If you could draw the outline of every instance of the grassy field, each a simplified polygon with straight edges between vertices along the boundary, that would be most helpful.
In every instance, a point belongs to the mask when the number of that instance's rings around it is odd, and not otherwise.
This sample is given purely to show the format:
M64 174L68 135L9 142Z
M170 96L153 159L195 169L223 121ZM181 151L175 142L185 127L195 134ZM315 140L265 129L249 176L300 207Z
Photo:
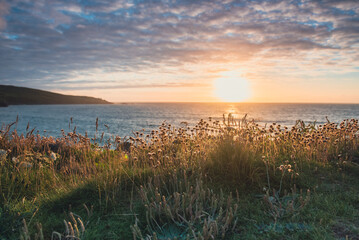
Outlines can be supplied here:
M165 123L160 128L149 133L140 131L128 138L123 139L114 136L105 140L100 132L97 136L83 136L75 132L64 133L62 138L41 137L29 129L25 135L20 135L14 130L15 124L4 127L0 135L0 239L199 239L359 239L359 129L358 120L346 120L339 124L307 125L300 121L291 129L274 123L264 128L244 119L236 120L229 116L220 121L202 120L194 127L187 127L185 123L175 127Z

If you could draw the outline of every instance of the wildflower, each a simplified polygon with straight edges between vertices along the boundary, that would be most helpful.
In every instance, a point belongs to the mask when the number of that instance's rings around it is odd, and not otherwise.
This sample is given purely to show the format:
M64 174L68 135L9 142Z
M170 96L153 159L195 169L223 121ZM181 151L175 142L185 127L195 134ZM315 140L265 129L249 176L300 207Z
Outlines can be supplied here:
M16 164L20 162L19 161L16 157L13 157L12 160L12 162Z
M53 152L50 153L50 157L54 162L57 158L57 157L55 153Z
M2 149L0 149L0 160L5 160L7 156L7 151Z

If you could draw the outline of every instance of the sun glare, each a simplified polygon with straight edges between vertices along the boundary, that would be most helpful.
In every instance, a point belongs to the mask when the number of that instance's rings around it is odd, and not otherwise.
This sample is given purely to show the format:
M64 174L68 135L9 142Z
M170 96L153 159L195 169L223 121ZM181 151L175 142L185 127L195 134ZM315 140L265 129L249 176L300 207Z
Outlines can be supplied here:
M214 89L216 97L225 102L241 102L247 100L250 96L250 89L248 81L242 77L240 75L238 72L230 71L232 72L226 72L221 75L223 76L219 78L214 81Z

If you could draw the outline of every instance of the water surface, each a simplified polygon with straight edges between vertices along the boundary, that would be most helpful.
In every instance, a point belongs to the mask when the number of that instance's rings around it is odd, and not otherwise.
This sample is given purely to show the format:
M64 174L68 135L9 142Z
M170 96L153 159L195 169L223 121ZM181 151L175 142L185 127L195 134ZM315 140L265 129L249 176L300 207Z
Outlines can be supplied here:
M10 106L6 108L0 108L0 124L2 125L14 122L18 116L19 121L16 127L19 132L25 132L27 124L43 135L60 136L61 130L70 131L76 126L76 130L83 134L86 132L91 136L95 135L96 125L96 118L99 118L99 132L105 131L106 135L111 134L121 136L128 136L133 134L132 132L144 129L148 130L156 128L165 121L174 125L179 126L181 122L187 122L191 125L195 125L200 119L207 119L211 117L218 120L222 119L223 114L231 113L240 118L247 114L249 119L253 119L263 125L276 122L282 125L291 126L295 124L296 120L302 120L307 123L316 121L319 124L326 122L326 117L333 122L339 122L344 119L353 118L359 119L359 104L278 104L240 103L236 104L224 103L132 103L130 104L98 105L26 105ZM109 125L109 130L103 125ZM69 124L72 117L73 123Z

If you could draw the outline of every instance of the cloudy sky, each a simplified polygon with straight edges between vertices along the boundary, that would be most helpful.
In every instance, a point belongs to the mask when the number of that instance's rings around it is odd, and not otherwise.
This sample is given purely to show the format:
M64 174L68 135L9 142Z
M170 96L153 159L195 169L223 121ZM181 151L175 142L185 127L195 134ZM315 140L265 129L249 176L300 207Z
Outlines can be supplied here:
M334 0L312 1L303 0L285 1L241 1L231 0L211 1L189 0L171 0L165 1L147 0L118 1L112 0L0 0L0 84L8 84L49 90L61 93L94 96L117 102L138 101L219 101L224 99L216 88L222 84L225 89L238 90L239 95L246 95L245 101L262 102L322 102L359 103L359 1ZM232 84L237 79L240 84Z

